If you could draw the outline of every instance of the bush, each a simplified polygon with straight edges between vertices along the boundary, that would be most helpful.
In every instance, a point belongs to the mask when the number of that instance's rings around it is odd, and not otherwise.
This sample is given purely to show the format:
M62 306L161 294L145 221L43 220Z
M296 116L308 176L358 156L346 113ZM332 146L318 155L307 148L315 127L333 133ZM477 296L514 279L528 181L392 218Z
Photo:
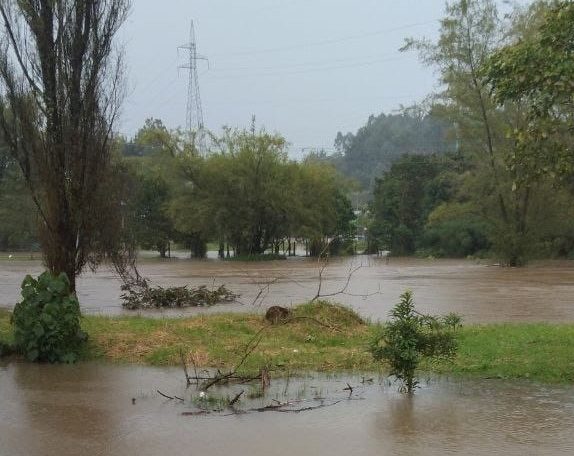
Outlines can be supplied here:
M401 295L400 301L391 312L392 321L383 326L381 331L371 343L370 350L375 359L386 361L390 367L390 374L395 376L402 384L400 391L412 393L418 384L415 373L420 361L425 358L449 358L455 355L457 347L455 335L456 331L461 325L461 318L454 314L450 314L445 317L428 316L419 314L415 309L411 291L407 291Z
M355 254L355 250L354 239L347 237L341 237L339 236L330 241L328 250L330 256L351 256Z
M453 219L439 223L435 223L427 228L419 242L419 250L424 252L428 255L439 257L465 257L490 250L491 245L488 239L488 233L487 226L482 222L471 219Z
M22 283L22 301L16 305L12 316L12 322L14 326L14 337L15 347L31 361L66 362L72 362L76 360L79 349L86 338L80 327L80 310L78 301L75 295L70 292L70 283L65 273L55 276L48 272L44 272L36 279L28 275Z

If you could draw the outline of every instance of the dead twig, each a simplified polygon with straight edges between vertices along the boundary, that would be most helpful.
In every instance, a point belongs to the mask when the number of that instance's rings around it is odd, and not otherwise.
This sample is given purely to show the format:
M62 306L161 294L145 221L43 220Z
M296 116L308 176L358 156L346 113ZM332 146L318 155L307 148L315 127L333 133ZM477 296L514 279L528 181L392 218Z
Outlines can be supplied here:
M244 393L244 390L243 390L235 396L229 403L229 406L231 407L235 406L234 405L240 398Z
M321 404L317 406L311 406L298 409L279 409L275 410L276 412L289 413L299 413L301 412L314 410L322 408L334 406L342 401L339 400L329 404Z
M191 384L191 378L189 375L186 364L184 355L182 349L180 349L180 355L181 361L183 368L186 381L188 388ZM195 376L197 379L197 372L195 368L195 363L193 362L195 372Z
M247 412L262 412L273 411L283 413L297 413L314 410L327 407L333 406L341 402L341 399L336 401L328 404L322 403L316 406L311 406L295 409L284 408L289 407L293 405L293 402L280 403L273 405L268 405L263 407L255 408L247 410Z
M376 292L364 294L352 294L347 291L351 282L352 277L356 272L364 267L363 263L355 267L354 268L352 263L343 286L337 291L329 293L322 293L323 285L323 279L324 273L329 264L329 257L328 250L332 242L336 239L336 237L327 242L327 243L321 252L318 258L319 271L317 292L310 302L314 302L320 299L332 297L339 295L346 295L365 298L379 294L380 294L380 289Z
M159 394L165 398L166 398L170 400L174 400L175 398L176 397L169 396L163 393L158 389L159 390L156 390L158 394Z

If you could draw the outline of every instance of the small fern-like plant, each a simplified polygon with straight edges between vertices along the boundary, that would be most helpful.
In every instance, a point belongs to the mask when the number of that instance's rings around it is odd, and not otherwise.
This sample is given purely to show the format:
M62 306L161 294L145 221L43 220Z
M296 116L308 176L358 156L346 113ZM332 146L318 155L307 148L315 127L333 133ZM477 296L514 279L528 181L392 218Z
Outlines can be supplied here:
M381 330L371 343L370 350L375 359L387 363L390 368L390 374L396 377L401 383L400 391L412 393L418 385L416 377L416 371L422 359L443 358L452 358L456 353L457 346L456 339L456 331L461 325L461 318L452 314L444 318L419 314L415 309L412 292L407 290L400 296L400 302L390 311L391 321L382 326Z

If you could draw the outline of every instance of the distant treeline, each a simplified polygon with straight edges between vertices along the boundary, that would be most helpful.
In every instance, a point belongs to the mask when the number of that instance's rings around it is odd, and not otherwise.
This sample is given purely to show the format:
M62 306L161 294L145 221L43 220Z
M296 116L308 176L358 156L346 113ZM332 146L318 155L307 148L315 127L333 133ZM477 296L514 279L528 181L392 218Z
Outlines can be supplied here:
M309 159L299 162L288 159L285 139L263 131L226 129L221 136L212 138L210 152L204 156L198 154L192 137L180 131L170 131L158 120L149 119L131 142L118 140L114 166L115 186L109 197L122 197L124 236L126 241L140 248L156 250L164 257L174 243L189 249L195 257L205 256L208 242L215 242L221 255L258 256L265 253L294 253L296 243L300 254L304 250L311 256L329 251L333 254L353 252L354 222L355 217L347 194L345 181L332 166ZM18 167L5 158L0 198L0 249L26 249L35 246L35 209L23 186Z
M336 137L335 142L337 153L328 158L339 171L348 177L357 180L363 189L370 190L374 189L375 180L391 168L392 163L405 154L428 155L454 152L457 146L455 129L448 120L412 109L399 114L381 114L377 116L370 116L365 126L361 127L356 134L339 132Z

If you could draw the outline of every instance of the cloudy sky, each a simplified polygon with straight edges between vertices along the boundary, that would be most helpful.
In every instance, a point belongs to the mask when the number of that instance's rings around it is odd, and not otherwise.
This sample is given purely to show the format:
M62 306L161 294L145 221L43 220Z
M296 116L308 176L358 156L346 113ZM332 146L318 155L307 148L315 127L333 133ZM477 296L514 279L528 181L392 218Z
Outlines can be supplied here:
M200 88L206 128L217 130L224 125L245 127L254 114L259 125L282 134L290 141L293 157L310 148L332 149L336 132L356 131L373 114L392 111L421 99L436 86L436 74L419 63L415 54L398 52L406 37L435 37L444 8L444 0L133 0L133 10L119 38L125 43L128 68L128 93L118 130L131 137L148 117L160 118L170 128L186 125L187 72L177 67L186 63L186 55L177 47L189 41L190 20L194 20L199 52L209 58L209 67L202 61L199 65Z

